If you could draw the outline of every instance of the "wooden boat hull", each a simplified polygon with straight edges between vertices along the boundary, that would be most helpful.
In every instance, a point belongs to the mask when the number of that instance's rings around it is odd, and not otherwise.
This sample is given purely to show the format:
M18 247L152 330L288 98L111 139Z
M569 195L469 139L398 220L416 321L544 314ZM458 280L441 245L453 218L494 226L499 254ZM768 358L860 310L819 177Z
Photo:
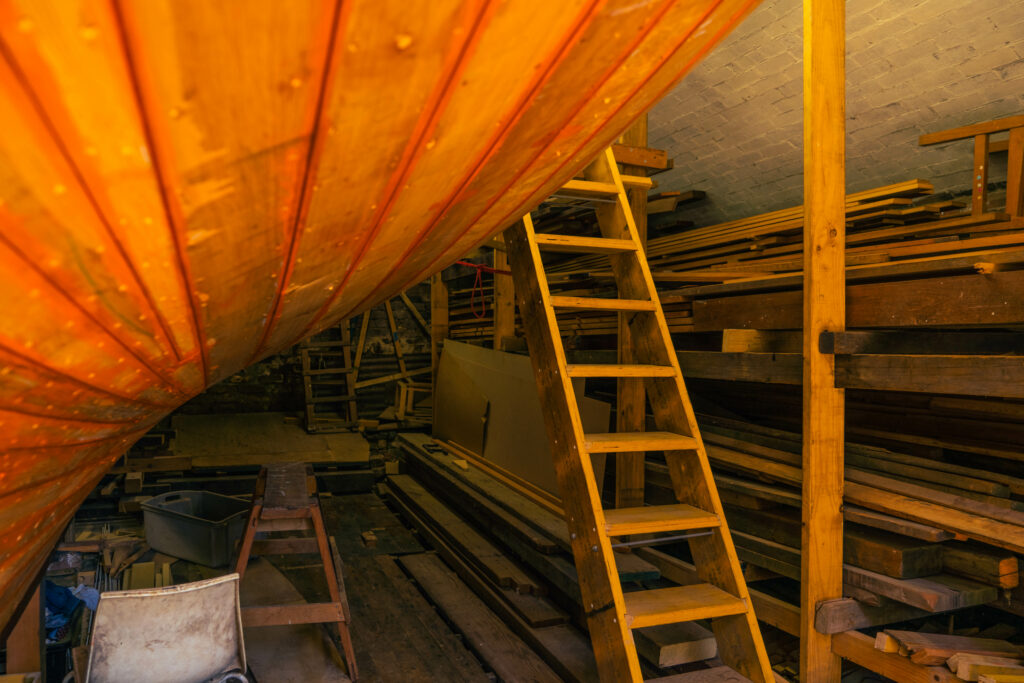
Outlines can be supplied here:
M115 459L156 421L205 387L425 278L518 218L578 170L664 94L754 6L758 0L619 0L409 2L308 0L145 0L4 0L0 2L0 413L0 623L6 623L75 509Z

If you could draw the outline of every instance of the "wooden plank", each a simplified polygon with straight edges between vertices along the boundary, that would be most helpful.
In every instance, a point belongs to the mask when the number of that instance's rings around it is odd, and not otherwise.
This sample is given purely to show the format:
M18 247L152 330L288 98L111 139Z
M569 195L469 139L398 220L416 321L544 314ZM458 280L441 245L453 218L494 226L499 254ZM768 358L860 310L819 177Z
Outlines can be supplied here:
M1024 652L1020 647L1003 640L918 632L901 630L886 629L886 633L897 640L910 651L912 661L924 665L941 664L957 653L970 653L996 656L1019 657Z
M845 563L898 578L915 578L940 573L943 568L943 548L937 544L916 542L898 535L853 524L844 528L843 558ZM730 507L727 511L727 517L732 528L796 548L800 541L800 523L799 518L784 511L750 511Z
M293 605L261 606L242 607L241 613L244 627L252 627L317 623L331 623L343 621L343 615L341 605L334 603L316 603L310 604L305 603Z
M612 145L612 149L618 162L628 167L635 166L653 170L665 170L671 167L666 151L652 148L646 147L646 141L640 143L638 134L634 132L635 125L626 131L622 138L622 144L617 143ZM643 117L645 130L646 128L646 113ZM624 170L624 172L636 173L637 171ZM646 130L642 136L646 140Z
M499 590L484 579L425 523L421 520L400 500L395 499L404 514L426 535L430 542L465 583L511 628L526 642L532 646L557 673L567 680L576 683L589 683L597 678L597 673L592 650L586 637L569 624L554 624L539 628L532 626L523 616L521 606L508 590Z
M852 630L884 625L906 620L930 616L931 612L885 598L878 598L878 605L871 605L856 599L847 597L837 600L824 601L818 604L815 617L815 627L820 633L834 634Z
M874 639L857 631L849 631L832 635L833 650L836 654L874 672L901 683L960 683L960 679L945 667L922 666L911 662L909 658L893 653L887 653L874 649Z
M841 331L846 324L845 257L845 0L804 0L803 40L804 44L804 213L803 248L805 272L803 286L803 417L801 598L800 679L836 683L841 677L841 660L832 650L831 637L814 629L815 608L821 601L842 598L843 566L844 400L843 390L835 387L835 357L821 352L817 341L822 331Z
M984 275L965 275L865 284L848 285L846 326L859 328L884 327L930 327L960 325L1013 325L1024 319L1024 297L1006 294L1024 291L1024 272L1010 271ZM759 294L753 294L693 301L693 331L712 331L730 328L779 329L800 329L802 325L802 298L800 292L787 291Z
M922 135L919 138L919 145L924 146L968 138L988 134L1002 132L1018 127L1024 126L1024 115L1019 115L976 124L959 127Z
M903 330L899 331L873 330L855 330L821 334L820 346L823 352L843 355L898 354L939 355L1018 355L1024 352L1024 334L1017 332L954 330Z
M399 560L448 618L466 637L467 646L474 650L503 680L558 683L561 679L474 594L449 570L434 555L405 555Z
M448 545L458 549L461 555L497 586L504 588L513 588L522 593L543 594L542 588L478 532L443 505L408 475L391 475L388 480L390 490L399 495L421 518L432 521L434 530L444 538Z
M844 508L844 519L848 522L857 523L926 541L937 542L953 539L956 534L933 526L911 521L874 511L847 504Z
M952 356L887 355L846 356L836 362L836 384L840 387L895 391L911 391L931 393L982 396L997 396L1007 398L1024 398L1024 365L1018 357L956 355Z
M941 612L990 602L998 594L995 588L957 577L942 575L911 579L899 579L844 563L842 576L845 586L862 589L920 609L930 613ZM779 573L790 578L797 578L801 552L793 547L741 532L733 532L741 558Z

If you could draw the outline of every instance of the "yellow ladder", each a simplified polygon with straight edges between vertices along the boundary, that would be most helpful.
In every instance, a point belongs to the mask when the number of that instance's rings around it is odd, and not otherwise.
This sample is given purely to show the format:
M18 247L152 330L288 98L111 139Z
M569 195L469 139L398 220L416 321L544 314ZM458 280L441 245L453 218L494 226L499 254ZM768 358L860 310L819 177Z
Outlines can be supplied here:
M552 448L591 638L602 682L643 681L632 629L711 618L722 662L756 683L770 683L774 678L725 518L664 316L637 232L613 153L609 148L584 170L584 179L567 182L557 195L594 199L601 238L536 233L530 215L504 233L520 308ZM702 584L624 592L619 579L611 539L636 534L693 531L688 540ZM664 451L678 504L604 510L590 457L595 453ZM644 378L658 431L629 433L584 433L572 382L573 378ZM630 314L629 327L636 349L636 364L567 364L555 311L600 310ZM543 251L607 255L618 287L618 299L552 295L540 256Z

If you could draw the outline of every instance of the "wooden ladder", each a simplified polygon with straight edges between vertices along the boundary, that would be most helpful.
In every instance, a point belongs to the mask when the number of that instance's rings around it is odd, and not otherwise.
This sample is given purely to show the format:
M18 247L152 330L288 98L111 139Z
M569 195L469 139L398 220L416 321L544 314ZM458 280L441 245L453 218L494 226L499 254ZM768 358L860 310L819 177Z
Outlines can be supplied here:
M609 148L584 170L584 179L569 181L557 195L593 198L602 237L587 237L536 233L530 215L504 233L520 308L554 457L589 629L602 681L643 681L632 629L711 618L722 662L756 683L769 683L774 678L725 518L664 316L641 245L613 153ZM623 593L611 539L624 536L668 532L687 536L699 577L704 583ZM610 509L603 507L590 456L596 454L663 450L679 504ZM573 378L643 378L659 432L584 433L572 382ZM555 312L573 310L615 311L629 315L629 327L636 349L636 364L567 364ZM541 259L542 251L608 255L620 298L597 298L552 295Z
M353 388L355 368L352 363L351 350L352 345L349 324L347 320L303 342L299 347L306 412L306 428L309 433L344 431L355 425L357 418L356 396Z

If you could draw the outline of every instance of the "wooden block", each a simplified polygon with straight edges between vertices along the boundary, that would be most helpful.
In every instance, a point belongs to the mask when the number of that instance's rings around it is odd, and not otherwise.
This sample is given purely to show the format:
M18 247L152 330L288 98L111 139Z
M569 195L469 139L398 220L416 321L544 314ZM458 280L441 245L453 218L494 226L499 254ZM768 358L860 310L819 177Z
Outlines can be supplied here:
M945 571L1005 589L1011 589L1019 586L1019 563L1016 555L979 544L950 542L943 546L943 559Z
M634 631L638 653L660 669L713 658L717 653L717 644L713 633L696 622L685 622L641 629Z
M125 584L127 589L153 588L155 584L155 568L153 562L137 562L130 566L131 573L129 578L126 573Z
M124 476L124 494L138 494L142 492L143 480L143 472L132 471L134 472L127 472Z
M374 532L372 530L361 533L361 537L364 545L369 548L376 547L378 539Z
M120 513L128 513L139 512L141 509L141 503L149 499L151 496L143 495L131 496L123 497L119 500L118 509Z
M889 653L894 653L898 652L900 648L900 644L898 640L884 631L879 631L875 637L875 649Z

